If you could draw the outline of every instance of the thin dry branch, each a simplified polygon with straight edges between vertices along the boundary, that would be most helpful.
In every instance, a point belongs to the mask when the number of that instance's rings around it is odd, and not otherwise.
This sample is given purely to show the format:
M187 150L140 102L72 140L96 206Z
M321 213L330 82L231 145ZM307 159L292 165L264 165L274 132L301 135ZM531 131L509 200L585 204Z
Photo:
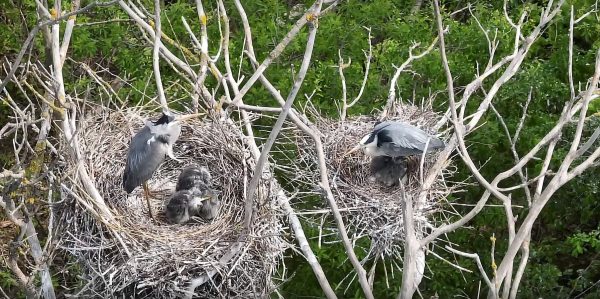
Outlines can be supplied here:
M396 101L396 84L402 72L414 61L419 59L423 57L432 51L438 41L439 37L436 37L428 47L422 52L416 55L413 54L413 50L417 48L420 44L415 42L409 49L409 57L397 68L395 73L390 83L390 88L386 104L380 116L380 119L385 119L393 105Z
M270 151L281 129L289 111L303 82L304 78L309 67L317 31L317 21L316 17L319 13L321 9L321 3L319 0L314 11L311 12L313 18L310 22L308 39L307 40L305 52L300 69L293 86L278 118L270 133L259 158L253 175L248 187L248 198L245 205L247 215L244 220L244 228L249 229L252 220L251 217L251 212L254 196L259 180L262 175L262 170L266 162Z
M168 111L168 106L164 92L160 70L159 50L161 45L161 38L162 34L161 29L160 0L154 0L155 15L154 13L155 36L153 48L153 67L157 89L157 94L159 102L162 107L164 111Z
M113 1L101 2L93 2L82 8L63 15L55 19L42 19L32 28L22 46L6 77L0 84L0 92L3 92L5 87L12 79L21 62L21 61L39 30L47 27L53 25L57 24L64 20L88 11L96 7L104 7L109 6L114 4L118 0L111 0Z

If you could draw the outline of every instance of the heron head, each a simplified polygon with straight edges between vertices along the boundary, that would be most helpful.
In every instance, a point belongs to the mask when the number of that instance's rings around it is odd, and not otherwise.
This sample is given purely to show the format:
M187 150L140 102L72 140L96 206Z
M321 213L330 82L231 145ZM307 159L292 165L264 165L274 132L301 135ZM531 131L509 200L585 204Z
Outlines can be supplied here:
M171 125L191 119L195 117L203 115L203 113L190 114L186 115L175 116L173 113L166 109L163 109L161 117L155 122L152 123L157 126L160 125Z
M357 145L343 155L344 156L348 155L368 146L370 144L374 142L377 134L369 133L362 138Z
M176 119L174 115L169 111L167 110L163 110L161 117L155 122L154 121L154 125L161 125L168 124L175 121Z

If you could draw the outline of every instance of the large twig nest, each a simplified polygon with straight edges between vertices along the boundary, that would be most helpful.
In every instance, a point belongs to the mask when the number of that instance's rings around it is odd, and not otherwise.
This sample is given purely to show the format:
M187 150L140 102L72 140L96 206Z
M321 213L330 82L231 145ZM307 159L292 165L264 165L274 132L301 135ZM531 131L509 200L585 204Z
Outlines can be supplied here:
M388 187L369 180L370 173L370 159L362 151L343 157L346 152L358 144L362 137L371 132L378 119L372 117L362 116L348 119L343 122L320 117L315 114L315 125L323 134L323 144L331 188L349 231L351 239L356 240L367 237L371 247L365 248L366 259L386 257L402 258L404 236L403 203L400 186ZM415 201L414 216L417 231L423 232L432 227L431 215L440 209L438 203L450 193L450 187L446 185L445 179L451 172L447 169L441 171L432 187L427 190L423 190L420 177L427 177L437 157L437 152L426 156L421 175L420 166L420 157L411 157L408 162L408 178L404 186L406 194ZM317 153L313 142L302 131L294 129L288 132L287 137L290 142L299 144L293 160L296 166L286 169L296 187L313 191L304 194L306 199L314 198L314 194L324 195L316 183L320 182L319 171L315 164ZM433 128L439 120L439 116L430 109L425 109L410 105L402 105L386 119L397 120L409 123L443 139ZM326 236L327 231L336 232L332 222L322 220L317 223ZM315 210L314 215L328 215L325 205L323 210ZM426 192L425 201L416 202L421 192Z
M157 221L150 220L141 186L128 195L122 189L122 175L128 146L132 136L143 125L142 120L153 116L133 109L118 111L97 107L80 120L78 138L82 153L81 167L86 168L114 217L102 213L96 207L103 204L95 201L84 190L75 174L77 165L74 161L64 172L71 182L63 186L65 200L60 211L61 218L59 230L62 234L62 247L77 258L82 268L82 277L88 281L77 296L107 297L131 297L164 298L182 297L191 279L203 276L208 281L195 290L198 297L265 297L275 287L271 280L288 244L280 237L284 228L279 210L272 195L277 192L260 192L257 200L263 203L255 210L251 237L229 258L223 258L232 254L232 245L240 236L244 214L244 189L254 165L243 144L241 132L234 124L203 118L190 121L183 125L181 136L175 146L175 155L182 163L167 158L149 182L150 189L158 196L150 200ZM168 224L164 215L164 209L181 169L190 164L206 166L211 174L214 188L220 190L222 206L216 218L209 222L198 218L184 224ZM272 184L265 184L260 187L270 191Z

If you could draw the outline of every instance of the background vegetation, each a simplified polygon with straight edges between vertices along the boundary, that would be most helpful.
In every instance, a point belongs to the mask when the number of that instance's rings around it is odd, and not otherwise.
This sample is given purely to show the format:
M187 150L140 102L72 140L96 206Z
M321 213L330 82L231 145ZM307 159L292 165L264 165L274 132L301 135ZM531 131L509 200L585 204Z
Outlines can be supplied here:
M394 67L404 61L413 42L430 43L437 33L428 0L416 11L412 11L415 1L374 0L370 1L349 0L343 2L335 12L321 19L312 64L300 94L315 92L312 101L323 113L336 116L342 87L337 72L338 49L344 57L351 57L353 62L345 71L349 94L356 95L364 72L364 51L368 48L366 26L372 29L373 59L364 98L350 113L367 115L384 104ZM546 208L533 230L530 262L520 289L520 298L600 298L600 170L593 169L562 188ZM538 141L558 117L569 94L567 73L568 15L572 4L578 17L595 5L593 0L568 0L561 15L534 45L519 74L501 90L494 105L513 133L516 128L525 102L531 90L533 98L517 150L527 149ZM95 10L78 17L70 51L74 61L85 62L111 82L115 73L126 80L118 94L133 104L153 96L151 55L153 50L143 39L137 28L117 6ZM470 1L471 16L468 1L444 1L445 21L450 31L446 42L451 67L458 87L468 83L488 58L488 44L474 17L500 41L497 58L512 50L513 33L502 12L502 0ZM253 29L254 46L261 61L278 42L297 17L290 12L301 11L313 1L266 1L243 1ZM463 229L453 233L450 239L467 252L479 252L484 266L490 269L490 237L495 233L497 253L506 250L506 222L501 209L491 207L486 209ZM512 164L512 156L504 130L495 115L487 114L483 127L469 138L470 151L488 177ZM34 0L2 0L0 4L0 51L3 62L12 61L36 20ZM426 276L419 289L426 299L436 293L442 298L459 297L477 297L480 277L477 273L464 273L429 255ZM411 72L404 73L398 82L399 96L406 101L418 101L436 91L446 89L439 53L435 51L412 65ZM597 13L593 13L576 26L574 46L574 82L585 82L593 71L594 55L600 44L600 24ZM266 76L282 90L288 90L301 59L306 37L305 31L267 71ZM310 268L297 257L292 255L287 266L295 275L281 286L284 297L323 296ZM198 18L192 1L179 0L165 2L163 31L182 45L191 45L181 21L181 15L189 21ZM334 287L351 269L341 245L328 245L318 248L314 242L313 247ZM376 298L390 298L396 295L401 279L400 272L386 282L382 265L378 270L374 290ZM510 0L509 14L515 19L523 9L530 11L528 23L535 24L546 1ZM65 69L67 87L84 91L90 79L82 79L77 63L67 62ZM163 67L167 96L174 99L185 98L188 91L170 83L178 78L167 66ZM0 287L11 296L22 296L9 270L0 263ZM241 25L232 9L230 15L233 37L231 48L232 57L242 50ZM57 285L77 286L61 270L69 260L56 259L53 266ZM477 185L451 199L467 204L475 202L483 192ZM267 92L256 85L245 98L247 103L264 104ZM214 3L205 0L209 17L209 36L218 36ZM359 298L361 293L357 282L344 282L338 292L348 287L344 297ZM443 257L470 269L476 269L472 261L437 250ZM16 232L9 226L3 228L0 214L0 244L7 244ZM32 60L45 61L42 37L36 40ZM8 169L13 163L1 153L13 146L3 140L0 146L0 164ZM7 105L2 101L0 105L0 127L9 116ZM440 93L434 102L436 109L445 110L445 94ZM513 197L514 204L526 206L524 194L515 193ZM467 172L460 164L457 181L468 180ZM212 38L210 49L216 52L218 39ZM241 72L250 74L251 68L245 62ZM600 112L600 101L590 111ZM594 129L600 122L596 120L589 127ZM307 225L307 233L318 233ZM198 30L198 24L191 21L193 30ZM226 7L233 7L232 1L226 1ZM297 104L303 106L303 97Z

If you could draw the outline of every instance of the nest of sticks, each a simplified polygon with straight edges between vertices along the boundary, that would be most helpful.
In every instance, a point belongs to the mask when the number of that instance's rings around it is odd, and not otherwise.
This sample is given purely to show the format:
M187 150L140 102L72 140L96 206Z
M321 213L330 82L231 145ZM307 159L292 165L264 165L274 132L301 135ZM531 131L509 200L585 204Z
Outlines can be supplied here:
M97 106L89 110L80 120L77 133L82 158L78 167L85 167L105 202L94 201L75 174L79 164L72 160L62 172L69 182L62 185L64 202L58 207L61 248L76 257L81 269L81 277L87 281L74 297L179 298L189 293L190 282L194 281L196 298L224 297L231 298L265 297L276 287L271 278L276 276L277 267L283 258L283 252L289 245L282 237L285 226L274 199L268 183L259 186L268 192L259 192L256 200L262 202L254 212L250 241L236 242L241 233L244 214L244 189L255 165L242 142L241 130L234 124L207 118L191 120L183 124L181 136L174 147L175 155L182 163L167 158L148 183L155 195L151 203L156 220L150 219L141 186L127 195L122 187L122 176L129 143L133 134L143 126L142 120L148 118L155 119L158 113L149 114L138 109L114 110ZM174 190L178 175L184 167L192 164L207 167L211 173L213 187L220 191L221 208L217 216L211 222L196 218L185 224L168 224L164 212L165 206Z
M331 189L347 227L350 239L357 241L362 238L367 238L370 245L358 242L354 245L363 248L366 254L365 260L391 257L402 260L404 240L403 204L400 184L390 187L371 181L370 158L364 154L362 150L347 156L343 155L354 147L366 134L370 133L378 120L369 116L360 116L348 119L343 122L320 117L315 113L315 125L323 135L323 145ZM432 152L425 157L421 173L421 157L410 157L407 162L407 177L404 184L405 196L413 198L415 226L417 231L424 232L433 227L433 214L442 210L439 203L451 193L452 189L447 183L446 179L451 176L454 170L446 168L439 173L432 187L427 190L422 189L421 178L427 177L433 164L437 158L438 152ZM286 169L291 181L298 188L310 191L296 197L301 199L295 204L305 206L307 202L314 203L314 195L325 197L321 187L314 183L320 182L318 169L315 165L317 154L314 144L302 131L295 129L288 131L287 137L288 141L298 145L295 154L287 156L293 158L294 167ZM402 121L416 126L429 133L445 140L446 136L440 136L433 128L439 120L439 116L430 109L409 105L403 105L396 108L386 119ZM337 230L333 221L326 221L330 210L323 199L321 209L312 211L312 215L317 215L321 217L308 217L320 230L319 242L327 242L327 234L335 235ZM426 192L426 201L417 201L419 193ZM304 214L311 215L311 211Z

